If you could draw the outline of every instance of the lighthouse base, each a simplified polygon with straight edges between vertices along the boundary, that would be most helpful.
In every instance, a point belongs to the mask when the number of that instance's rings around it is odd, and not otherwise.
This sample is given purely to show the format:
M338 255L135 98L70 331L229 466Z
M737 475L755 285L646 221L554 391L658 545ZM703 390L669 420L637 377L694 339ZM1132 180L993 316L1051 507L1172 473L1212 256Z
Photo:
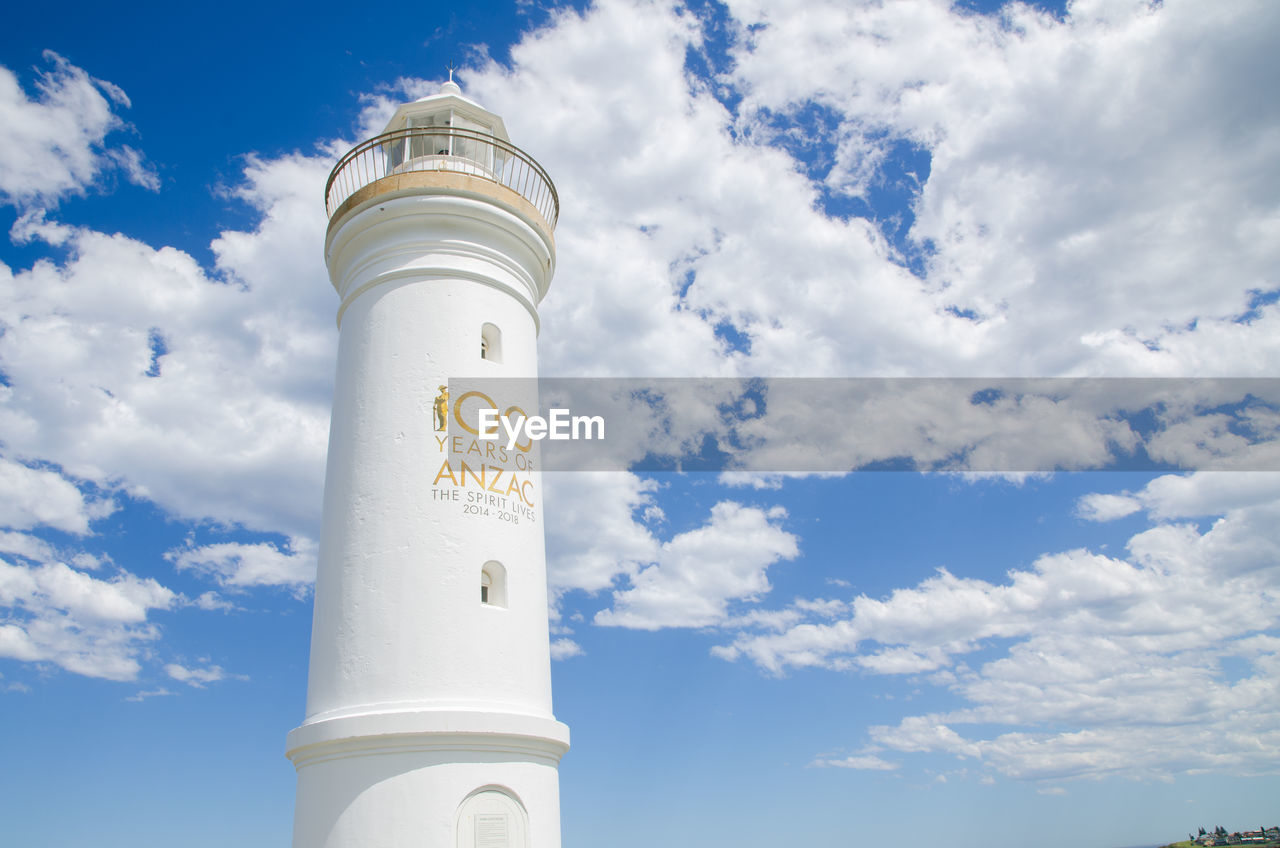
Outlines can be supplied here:
M305 723L288 735L287 754L299 772L293 846L299 848L560 848L558 762L568 747L568 727L554 720L511 714L453 711L420 711L351 715Z

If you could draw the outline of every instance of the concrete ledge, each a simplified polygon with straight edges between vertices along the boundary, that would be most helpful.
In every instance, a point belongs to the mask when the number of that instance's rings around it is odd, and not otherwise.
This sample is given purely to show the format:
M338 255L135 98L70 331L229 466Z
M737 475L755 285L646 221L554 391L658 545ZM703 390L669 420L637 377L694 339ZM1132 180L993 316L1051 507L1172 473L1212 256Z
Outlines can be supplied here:
M554 251L553 229L534 205L516 191L498 182L468 174L445 170L421 170L388 175L363 186L347 198L330 217L328 232L332 235L344 217L363 205L386 195L415 194L461 194L495 202L524 219L541 231Z
M557 720L510 713L423 710L349 715L305 723L289 733L286 742L286 755L297 768L331 759L378 754L470 752L484 759L539 761L555 765L569 748L569 728Z

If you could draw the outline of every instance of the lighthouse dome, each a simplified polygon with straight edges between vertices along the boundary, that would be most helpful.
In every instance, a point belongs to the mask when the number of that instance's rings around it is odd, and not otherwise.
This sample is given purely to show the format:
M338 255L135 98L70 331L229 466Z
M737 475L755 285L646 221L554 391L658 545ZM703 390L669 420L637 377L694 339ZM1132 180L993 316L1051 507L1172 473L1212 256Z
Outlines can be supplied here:
M402 105L394 112L383 133L409 128L430 127L452 127L486 133L505 141L511 142L501 117L462 94L461 88L450 79L442 85L439 92Z

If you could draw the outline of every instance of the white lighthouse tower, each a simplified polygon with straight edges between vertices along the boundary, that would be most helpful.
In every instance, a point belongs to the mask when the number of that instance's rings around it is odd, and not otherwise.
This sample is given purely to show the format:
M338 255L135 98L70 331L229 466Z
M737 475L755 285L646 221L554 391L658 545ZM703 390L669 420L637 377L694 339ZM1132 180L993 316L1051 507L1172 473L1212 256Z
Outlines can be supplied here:
M339 350L328 459L305 720L287 736L287 753L298 772L293 848L560 848L558 762L568 747L568 728L552 716L541 484L530 457L518 449L477 460L464 423L446 389L451 378L536 378L537 307L552 280L558 199L550 179L536 162L510 143L502 119L469 100L451 80L437 94L400 107L382 134L358 146L338 162L327 187L327 267L338 294Z

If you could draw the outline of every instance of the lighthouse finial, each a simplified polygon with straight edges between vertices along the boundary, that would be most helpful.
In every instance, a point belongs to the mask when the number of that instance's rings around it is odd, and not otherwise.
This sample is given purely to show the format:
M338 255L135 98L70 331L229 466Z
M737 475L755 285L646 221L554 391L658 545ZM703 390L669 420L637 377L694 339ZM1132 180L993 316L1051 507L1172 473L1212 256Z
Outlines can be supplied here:
M449 77L447 81L441 86L441 93L460 94L461 90L457 83L454 81L453 77L456 66L452 59L447 65Z

